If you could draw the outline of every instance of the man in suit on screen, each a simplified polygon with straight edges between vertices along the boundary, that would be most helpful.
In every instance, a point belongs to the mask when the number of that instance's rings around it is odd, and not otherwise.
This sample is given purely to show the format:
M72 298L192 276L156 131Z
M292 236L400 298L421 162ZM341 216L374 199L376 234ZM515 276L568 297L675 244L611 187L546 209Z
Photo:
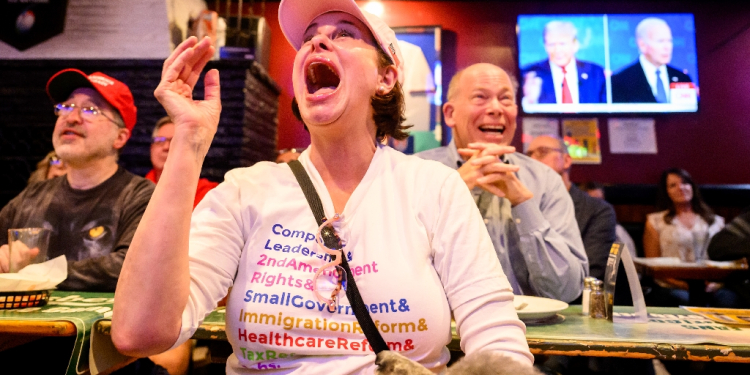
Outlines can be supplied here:
M637 25L635 35L640 54L638 61L624 68L611 78L612 88L612 101L616 103L670 103L670 84L677 82L691 82L690 76L669 65L672 59L673 45L671 29L665 21L658 18L650 17L643 20Z
M579 51L580 44L577 38L577 30L573 23L566 21L551 21L545 25L543 36L544 45L549 58L531 65L522 70L524 99L523 104L564 103L606 103L605 75L602 67L593 63L577 60L574 55Z

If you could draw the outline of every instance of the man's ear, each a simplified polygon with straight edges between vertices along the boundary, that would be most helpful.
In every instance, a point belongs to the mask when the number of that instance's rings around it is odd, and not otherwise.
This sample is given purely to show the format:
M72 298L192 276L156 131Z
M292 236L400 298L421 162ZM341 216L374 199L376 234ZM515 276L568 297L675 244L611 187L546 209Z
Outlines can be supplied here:
M640 53L643 55L646 49L646 43L645 41L640 39L636 39L636 43Z
M571 168L572 164L572 158L569 154L565 153L564 156L564 170L568 170Z
M444 119L447 126L451 128L454 128L456 124L455 119L453 119L454 109L454 105L450 102L445 102L442 107Z
M386 93L391 91L394 87L398 79L398 71L394 65L388 65L379 76L378 88L385 87Z
M113 144L113 148L117 150L118 150L124 147L129 138L131 133L129 132L131 131L126 128L118 128L118 133L116 138Z

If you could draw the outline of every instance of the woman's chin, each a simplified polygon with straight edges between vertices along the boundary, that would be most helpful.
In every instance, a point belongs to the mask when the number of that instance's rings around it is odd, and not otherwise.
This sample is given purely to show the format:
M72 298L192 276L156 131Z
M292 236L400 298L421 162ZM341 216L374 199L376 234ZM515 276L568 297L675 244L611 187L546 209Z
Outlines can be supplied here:
M301 111L302 118L307 126L324 126L333 123L342 117L343 112L343 106L318 105L308 106L307 110Z
M303 115L303 119L308 128L313 127L318 127L330 125L340 118L340 113L321 112L313 111L306 116Z

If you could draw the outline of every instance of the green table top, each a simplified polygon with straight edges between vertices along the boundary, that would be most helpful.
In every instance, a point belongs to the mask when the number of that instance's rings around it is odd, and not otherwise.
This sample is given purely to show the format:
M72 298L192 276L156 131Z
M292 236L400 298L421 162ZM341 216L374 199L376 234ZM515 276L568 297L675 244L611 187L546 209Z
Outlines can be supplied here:
M573 305L559 313L564 317L564 321L557 324L527 327L527 340L533 353L553 355L610 356L632 358L653 358L675 360L742 362L750 363L750 328L743 328L717 323L679 308L648 308L649 322L645 324L636 324L614 323L604 319L592 319L581 315L581 305ZM615 314L626 314L633 311L632 307L615 306Z
M557 324L527 327L527 338L534 339L556 339L602 341L633 342L659 342L677 344L715 344L733 346L750 346L750 327L746 328L721 324L679 308L648 308L649 323L645 324L639 324L613 323L605 319L595 319L581 316L581 305L573 305L561 312L565 319L563 323ZM615 313L622 314L633 311L632 307L615 306Z
M750 328L742 328L716 323L678 308L649 308L649 324L614 324L606 320L593 319L581 316L581 306L574 305L559 313L565 319L556 324L527 327L527 338L531 351L536 354L579 356L596 356L670 359L704 361L750 362ZM71 322L77 326L77 338L67 373L73 375L88 368L88 351L92 327L105 332L109 332L113 297L113 293L57 292L52 294L49 305L43 307L11 310L0 310L0 320L62 320ZM199 339L226 341L225 324L225 309L221 306L208 315L193 337ZM449 346L450 350L460 350L460 339L453 329L453 340ZM621 314L629 313L633 309L617 306L615 312Z
M526 336L531 350L534 354L639 358L648 358L701 361L750 362L750 328L739 328L714 322L679 308L648 308L649 316L649 324L635 324L613 323L607 320L590 318L581 316L581 305L573 305L559 313L565 320L556 324L537 326L527 326ZM224 308L220 308L208 315L193 337L198 339L219 340L226 341L224 314ZM460 339L453 327L453 339L449 346L451 350L460 351ZM633 311L632 308L617 306L614 311L618 314L626 314Z

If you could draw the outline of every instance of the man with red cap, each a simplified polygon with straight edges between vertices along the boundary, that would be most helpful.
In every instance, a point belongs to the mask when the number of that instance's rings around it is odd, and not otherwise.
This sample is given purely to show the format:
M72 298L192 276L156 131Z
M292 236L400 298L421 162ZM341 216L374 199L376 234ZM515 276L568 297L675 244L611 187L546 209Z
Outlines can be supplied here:
M123 83L105 74L98 72L88 75L78 69L66 69L57 73L48 81L46 90L53 103L57 120L51 137L56 154L70 168L66 175L30 185L0 211L0 267L0 272L8 272L11 260L16 270L22 268L29 257L18 256L15 243L13 258L9 256L7 232L8 228L40 227L52 230L48 251L49 259L65 254L68 264L68 278L56 287L63 290L114 292L125 256L138 225L154 190L154 183L125 170L117 164L119 153L128 140L135 125L137 111L130 89ZM190 346L184 346L151 358L154 362L167 368L170 373L186 373ZM21 249L34 257L38 249ZM153 366L147 362L138 363L138 367Z
M136 122L136 109L130 89L120 81L99 72L88 75L76 69L67 69L57 73L47 83L47 93L55 104L54 111L58 117L52 135L53 146L58 157L71 168L66 175L30 185L0 211L0 272L8 272L9 264L7 228L39 227L51 229L48 258L65 255L68 262L68 278L57 286L62 290L97 291L114 291L123 261L137 226L155 187L151 182L130 173L117 165L119 151L124 147ZM23 266L24 259L16 254L14 246L13 263L19 262L17 270Z

